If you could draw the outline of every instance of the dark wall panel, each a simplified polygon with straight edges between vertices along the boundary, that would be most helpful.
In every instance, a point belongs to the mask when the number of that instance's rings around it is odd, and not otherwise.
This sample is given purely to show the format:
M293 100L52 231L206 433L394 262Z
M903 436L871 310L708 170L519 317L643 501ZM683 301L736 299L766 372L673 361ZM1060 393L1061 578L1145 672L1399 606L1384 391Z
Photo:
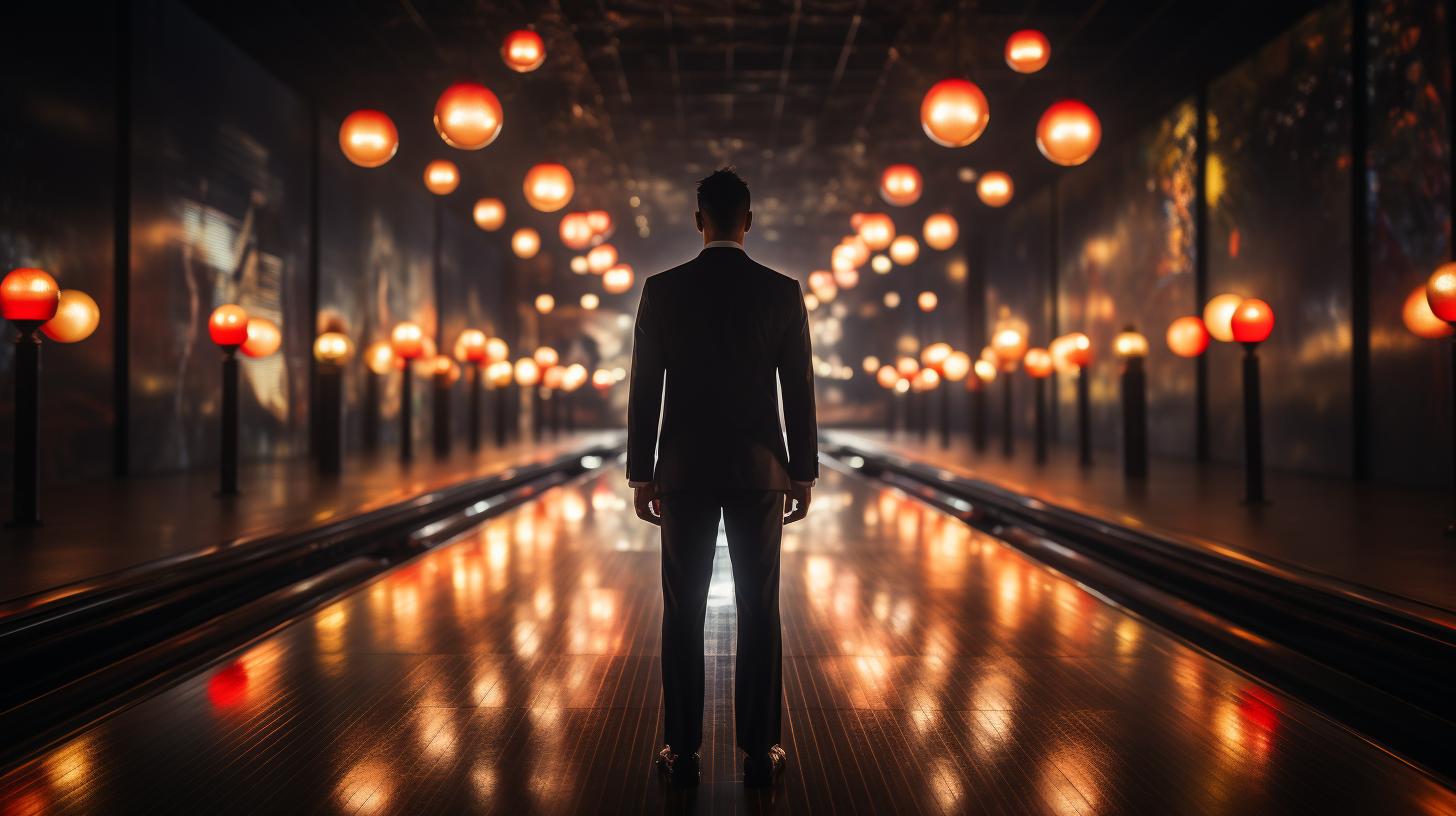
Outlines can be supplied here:
M993 238L988 244L986 266L986 325L993 326L999 321L1012 320L1024 323L1030 347L1047 347L1051 339L1050 303L1051 291L1050 222L1051 190L1046 188L1013 204L1003 216L995 216ZM1034 432L1034 382L1019 370L1013 379L1015 428L1020 436L1031 436ZM988 429L1002 427L998 406L993 410ZM968 349L972 357L978 357L982 347ZM1002 385L996 384L993 389L998 398Z
M1262 345L1265 455L1269 467L1335 475L1351 473L1351 424L1350 63L1350 6L1343 1L1320 8L1209 86L1209 294L1230 293L1267 300L1276 315L1273 335ZM1211 447L1216 460L1238 463L1242 446L1240 347L1216 342L1209 353Z
M1091 339L1094 351L1090 385L1093 446L1108 451L1120 447L1121 430L1119 380L1120 362L1112 352L1114 337L1129 324L1148 337L1151 351L1147 361L1150 453L1191 457L1194 452L1194 363L1171 354L1164 340L1165 328L1176 318L1195 312L1193 203L1196 167L1196 108L1191 100L1180 105L1124 145L1112 147L1082 169L1068 174L1060 189L1060 272L1058 296L1060 334L1081 331ZM1059 388L1059 419L1062 439L1075 440L1075 388Z
M38 267L52 274L62 288L81 289L96 300L103 316L95 334L77 345L44 341L40 389L40 470L44 482L70 482L102 478L109 474L112 424L113 294L113 217L117 59L125 29L112 3L81 13L61 3L9 3L0 8L0 39L8 66L0 75L0 269L0 276L17 267ZM5 342L0 342L0 463L0 487L9 487L13 474L9 465L13 443L13 349L7 324ZM54 40L35 34L43 31L66 31L66 47L56 49Z
M447 208L442 212L440 266L441 349L453 354L454 345L462 332L468 328L480 329L488 336L496 336L502 325L500 319L503 261L493 242L466 216ZM452 422L457 438L463 440L467 428L469 375L465 373L453 389ZM578 305L564 300L556 307L569 312L579 311ZM559 350L564 356L568 350L564 347Z
M1452 5L1434 0L1392 0L1372 5L1370 59L1373 181L1371 203L1371 476L1381 480L1434 486L1450 484L1449 361L1449 341L1425 340L1407 331L1400 316L1404 301L1450 254L1450 121L1448 16Z
M132 441L134 473L161 472L208 464L217 458L220 381L219 353L208 337L206 322L214 307L235 302L253 315L273 320L283 332L284 344L275 356L241 363L241 446L245 459L276 458L305 450L308 356L312 335L307 293L310 122L307 108L297 96L178 3L159 0L137 3L135 13L136 94L135 111L134 261L132 271Z

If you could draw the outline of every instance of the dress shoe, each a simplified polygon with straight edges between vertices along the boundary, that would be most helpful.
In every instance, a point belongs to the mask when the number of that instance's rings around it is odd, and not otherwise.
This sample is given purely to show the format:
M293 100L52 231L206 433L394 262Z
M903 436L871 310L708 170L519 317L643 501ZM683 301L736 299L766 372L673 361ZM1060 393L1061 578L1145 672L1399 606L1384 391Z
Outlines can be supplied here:
M688 756L681 756L673 753L670 747L665 747L656 758L656 763L661 774L665 777L672 787L679 788L688 788L700 786L700 758L698 752Z
M746 756L744 763L744 785L748 788L767 788L773 786L786 767L787 762L786 751L776 744L764 754L755 756Z

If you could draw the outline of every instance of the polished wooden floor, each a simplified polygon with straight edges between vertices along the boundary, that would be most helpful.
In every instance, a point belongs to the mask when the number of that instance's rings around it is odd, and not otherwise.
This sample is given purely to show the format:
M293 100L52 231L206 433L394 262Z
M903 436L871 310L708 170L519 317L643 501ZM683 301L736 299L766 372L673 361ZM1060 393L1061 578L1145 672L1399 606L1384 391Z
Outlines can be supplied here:
M827 471L809 519L786 530L783 576L788 774L770 793L744 791L731 733L733 598L725 546L719 548L709 614L709 707L701 790L688 792L663 789L650 764L661 733L657 648L661 605L655 529L634 519L619 472L555 490L247 648L233 658L88 730L0 779L0 813L630 813L1341 814L1456 813L1456 795L1396 759L1028 561L996 541L891 490Z

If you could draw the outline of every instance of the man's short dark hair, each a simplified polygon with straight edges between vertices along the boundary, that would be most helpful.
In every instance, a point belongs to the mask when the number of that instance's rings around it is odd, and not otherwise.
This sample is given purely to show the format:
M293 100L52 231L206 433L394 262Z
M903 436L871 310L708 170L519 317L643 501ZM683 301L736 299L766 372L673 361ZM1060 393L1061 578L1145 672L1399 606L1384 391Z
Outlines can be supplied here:
M750 195L747 183L732 166L717 170L697 183L697 205L704 218L719 232L732 232L743 224L750 210Z

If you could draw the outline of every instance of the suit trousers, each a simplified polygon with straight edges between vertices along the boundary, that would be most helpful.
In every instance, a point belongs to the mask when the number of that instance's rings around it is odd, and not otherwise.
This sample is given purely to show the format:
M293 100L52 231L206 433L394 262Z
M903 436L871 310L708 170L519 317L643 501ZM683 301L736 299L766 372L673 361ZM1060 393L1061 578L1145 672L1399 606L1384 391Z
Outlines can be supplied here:
M664 602L662 654L665 718L665 740L675 753L686 755L698 751L702 741L705 679L704 629L720 516L724 523L734 578L737 619L737 649L734 680L736 737L738 747L751 755L762 755L781 740L782 682L782 640L779 604L780 558L785 494L776 490L677 491L661 497L662 575Z

